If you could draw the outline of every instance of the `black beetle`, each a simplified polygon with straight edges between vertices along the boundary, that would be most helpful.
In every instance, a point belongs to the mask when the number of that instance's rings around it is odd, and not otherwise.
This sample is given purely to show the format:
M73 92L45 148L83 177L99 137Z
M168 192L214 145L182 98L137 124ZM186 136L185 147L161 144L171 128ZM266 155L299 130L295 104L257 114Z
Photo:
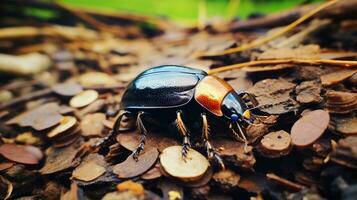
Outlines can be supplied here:
M247 93L238 94L227 82L213 75L209 75L204 71L183 66L169 65L165 65L152 68L145 71L138 75L127 87L122 98L120 107L121 113L116 121L111 135L117 135L123 116L131 117L135 117L137 126L142 136L138 147L133 153L135 160L144 148L146 137L148 131L143 121L143 116L156 120L176 123L178 131L183 136L183 145L182 154L184 159L190 146L190 133L185 123L186 118L195 119L199 119L202 123L202 135L207 153L209 159L215 158L222 167L225 167L219 154L209 141L209 134L208 117L213 118L222 119L229 123L229 127L236 138L242 141L246 141L244 130L247 124L251 124L254 119L247 104L241 96L246 95L255 107L258 103L253 96Z

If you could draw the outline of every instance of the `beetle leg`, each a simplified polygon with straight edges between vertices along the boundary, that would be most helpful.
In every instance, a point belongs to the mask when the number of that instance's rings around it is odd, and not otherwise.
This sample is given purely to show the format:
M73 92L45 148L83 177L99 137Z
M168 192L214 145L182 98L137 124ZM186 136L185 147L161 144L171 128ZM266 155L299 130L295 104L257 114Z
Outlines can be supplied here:
M133 151L132 155L135 160L138 160L138 157L140 153L144 150L146 139L147 134L147 130L144 125L142 119L142 115L145 113L142 111L138 113L137 118L137 126L141 135L140 142L137 148Z
M101 139L90 147L94 149L95 149L102 146L107 143L114 140L114 139L117 135L119 132L120 125L122 120L124 116L126 116L130 114L130 112L125 110L120 114L114 124L112 131L110 131L108 135L105 137Z
M212 145L209 141L209 127L207 119L206 114L202 113L201 115L202 119L202 125L203 123L202 130L202 135L204 142L206 150L207 155L210 160L214 159L218 162L222 169L225 169L225 166L222 159L220 155L217 151Z
M248 141L245 135L245 132L241 126L237 121L236 123L235 123L238 129L238 131L237 133L233 127L233 124L230 124L230 130L231 128L233 135L234 133L234 136L238 141L243 142L244 142L244 152L247 153L248 151Z
M188 151L191 146L189 135L189 132L184 123L181 116L182 115L182 111L177 111L177 117L176 121L177 127L180 133L183 137L182 152L182 156L185 160L186 159Z
M244 96L248 97L249 100L253 106L254 107L258 106L259 104L257 100L254 95L247 92L243 92L238 94L242 97Z

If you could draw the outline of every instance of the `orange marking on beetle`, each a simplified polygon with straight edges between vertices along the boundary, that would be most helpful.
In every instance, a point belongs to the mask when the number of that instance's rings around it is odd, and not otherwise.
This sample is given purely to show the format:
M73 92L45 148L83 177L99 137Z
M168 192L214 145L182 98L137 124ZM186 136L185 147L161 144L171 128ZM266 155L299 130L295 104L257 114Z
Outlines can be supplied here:
M195 98L198 103L214 114L218 116L222 116L223 114L221 110L221 104L224 98L229 92L233 91L233 88L227 83L223 80L215 76L212 75L204 77L197 85L195 91Z

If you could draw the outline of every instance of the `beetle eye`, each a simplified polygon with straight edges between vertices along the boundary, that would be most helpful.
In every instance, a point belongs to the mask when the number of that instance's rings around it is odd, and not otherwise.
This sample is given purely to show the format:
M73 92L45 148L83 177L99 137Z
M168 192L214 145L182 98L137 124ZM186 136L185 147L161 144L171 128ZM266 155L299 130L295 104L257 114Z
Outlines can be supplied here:
M232 122L233 121L237 121L238 119L238 115L236 114L232 114L231 117Z

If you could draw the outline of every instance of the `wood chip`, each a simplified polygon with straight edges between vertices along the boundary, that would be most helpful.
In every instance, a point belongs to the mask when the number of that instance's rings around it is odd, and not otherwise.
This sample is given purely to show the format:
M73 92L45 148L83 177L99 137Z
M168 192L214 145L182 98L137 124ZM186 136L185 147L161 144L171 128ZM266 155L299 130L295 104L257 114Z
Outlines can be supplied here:
M349 78L354 75L357 71L357 70L353 69L344 69L346 70L341 70L327 74L321 76L320 78L323 86L328 86L336 84L341 82Z
M63 84L58 84L52 87L52 89L56 94L67 97L74 96L83 91L83 90L82 86L76 83L61 83Z
M261 147L261 152L264 156L271 157L279 157L285 155L286 155L290 152L291 148L291 139L290 134L282 130L279 131L273 132L272 132L264 136L262 140L260 141Z
M357 94L355 93L350 92L334 91L328 91L326 95L326 101L325 106L328 110L330 113L345 114L352 113L352 112L357 110Z
M104 156L97 154L91 154L85 158L78 167L75 168L72 173L72 177L79 180L84 181L91 181L97 178L102 175L106 172L106 163L104 159Z
M113 167L113 173L117 174L119 178L130 178L138 176L146 172L147 171L155 164L159 154L156 148L151 148L146 150L141 154L140 154L137 162L130 154L128 157L124 162L118 164Z
M7 120L7 124L17 124L23 127L27 127L29 126L35 129L36 130L41 131L52 127L58 124L62 118L63 117L59 113L60 108L57 103L47 103L45 104L40 106L35 108L35 109L25 112L12 119L8 121Z
M76 96L72 97L69 103L71 107L78 108L80 108L88 105L95 101L98 97L98 92L94 90L86 90L77 94Z
M78 120L74 117L70 116L64 116L61 120L59 125L50 131L47 135L49 138L53 138L63 133L72 128L76 125L77 121Z
M348 117L333 117L331 121L332 126L334 126L334 130L342 134L347 137L348 136L357 135L357 118L355 115L354 117L350 116Z
M296 99L299 103L306 104L314 103L318 103L322 101L322 97L320 96L321 90L321 84L318 83L314 81L306 81L301 83L297 86L295 90L297 94Z
M81 125L80 125L82 132L80 133L84 136L102 136L102 132L104 128L104 120L106 120L106 118L105 114L101 113L95 113L93 114L89 114L85 115L81 122Z
M291 135L292 143L297 146L300 147L307 147L312 144L322 136L328 126L330 119L329 113L327 111L321 110L315 110L308 113L298 120L293 126L291 130Z
M6 170L7 169L13 166L14 164L15 163L7 162L3 162L5 163L0 163L0 171Z
M273 115L276 114L282 114L294 111L297 107L297 102L290 97L290 93L292 93L295 87L295 84L283 79L265 79L258 82L247 92L249 92L255 95L257 100L259 104L259 109L265 112Z
M29 146L10 144L2 144L0 147L0 154L6 158L12 161L24 164L38 164L41 159L43 158L43 154L41 150L38 148L33 146Z
M72 145L67 147L61 148L54 148L50 147L46 151L47 158L45 164L42 169L39 171L43 174L52 174L69 168L73 166L72 162L74 159L78 150L78 148L76 144L72 144Z
M209 166L208 160L201 154L194 149L190 149L188 152L187 158L185 161L182 157L182 146L172 146L163 150L162 154L160 156L160 162L163 168L169 175L177 178L183 181L192 181L200 179L204 174L207 170Z

